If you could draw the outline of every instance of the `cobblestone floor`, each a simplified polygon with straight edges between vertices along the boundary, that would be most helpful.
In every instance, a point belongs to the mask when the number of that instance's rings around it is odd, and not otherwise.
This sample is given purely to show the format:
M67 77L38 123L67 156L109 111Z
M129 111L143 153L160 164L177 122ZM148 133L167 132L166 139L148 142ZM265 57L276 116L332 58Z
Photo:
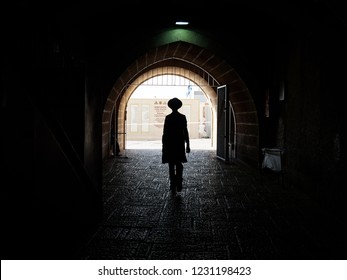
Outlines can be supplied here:
M192 151L184 168L184 181L182 193L173 194L169 191L168 176L168 166L161 163L161 150L137 150L127 150L126 156L108 160L104 167L104 218L98 230L87 245L80 253L79 259L238 259L346 259L346 225L323 211L311 200L306 195L291 188L283 188L272 174L264 178L264 184L260 183L258 171L249 169L237 163L227 164L217 159L213 150L198 150Z

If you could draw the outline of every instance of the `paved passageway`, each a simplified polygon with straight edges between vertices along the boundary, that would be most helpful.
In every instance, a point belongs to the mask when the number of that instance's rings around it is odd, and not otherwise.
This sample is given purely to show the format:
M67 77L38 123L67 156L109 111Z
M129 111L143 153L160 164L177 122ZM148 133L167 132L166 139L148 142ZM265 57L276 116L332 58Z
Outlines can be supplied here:
M259 173L238 163L227 164L216 158L214 150L193 150L189 156L188 163L184 164L184 184L182 193L173 194L169 191L168 174L168 166L161 163L161 151L148 149L140 150L133 149L126 152L126 156L109 159L104 166L104 218L98 230L78 257L84 259L342 259L346 259L346 226L334 216L322 211L309 197L289 186L281 187L273 174L265 175L264 184L260 184Z

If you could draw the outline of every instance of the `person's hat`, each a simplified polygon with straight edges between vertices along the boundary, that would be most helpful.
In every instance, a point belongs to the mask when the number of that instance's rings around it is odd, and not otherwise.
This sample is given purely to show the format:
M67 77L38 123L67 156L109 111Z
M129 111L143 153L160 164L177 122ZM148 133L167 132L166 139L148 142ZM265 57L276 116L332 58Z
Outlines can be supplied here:
M180 101L178 98L173 98L169 100L167 104L169 108L174 109L179 109L182 105L181 99Z

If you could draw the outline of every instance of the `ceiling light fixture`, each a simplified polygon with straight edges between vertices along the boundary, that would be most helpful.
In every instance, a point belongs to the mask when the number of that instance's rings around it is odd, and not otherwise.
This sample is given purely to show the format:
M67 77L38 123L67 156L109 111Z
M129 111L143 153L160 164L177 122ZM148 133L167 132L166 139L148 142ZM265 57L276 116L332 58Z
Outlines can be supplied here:
M187 25L190 23L187 21L176 21L176 23L174 24L179 25Z

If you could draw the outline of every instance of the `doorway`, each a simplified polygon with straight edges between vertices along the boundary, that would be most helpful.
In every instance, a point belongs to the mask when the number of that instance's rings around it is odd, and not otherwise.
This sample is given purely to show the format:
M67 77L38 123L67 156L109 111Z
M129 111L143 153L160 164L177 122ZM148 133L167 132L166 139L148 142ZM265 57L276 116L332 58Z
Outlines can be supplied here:
M212 105L205 93L199 86L192 81L182 76L169 74L171 75L159 75L148 79L138 86L131 95L127 102L125 131L126 131L125 149L161 149L161 141L163 125L165 116L171 112L167 105L169 99L176 97L183 101L183 106L178 110L187 117L192 150L193 149L215 149L214 143L215 135L212 134L213 130L213 114Z

